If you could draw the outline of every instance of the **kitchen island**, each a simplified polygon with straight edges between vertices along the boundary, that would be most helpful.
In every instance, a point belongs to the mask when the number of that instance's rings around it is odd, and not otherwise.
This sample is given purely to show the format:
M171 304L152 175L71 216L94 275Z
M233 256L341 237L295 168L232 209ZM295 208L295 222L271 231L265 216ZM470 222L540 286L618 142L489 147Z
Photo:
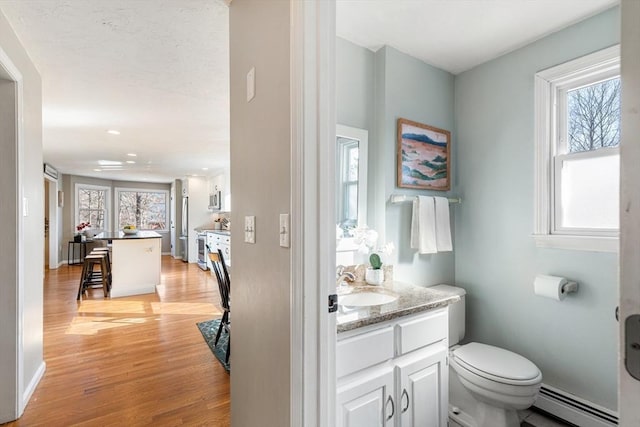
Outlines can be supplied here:
M111 259L112 281L111 298L133 295L154 293L160 283L161 267L161 235L153 231L139 231L134 234L128 235L119 230L115 232L103 232L95 236L94 240L112 241Z

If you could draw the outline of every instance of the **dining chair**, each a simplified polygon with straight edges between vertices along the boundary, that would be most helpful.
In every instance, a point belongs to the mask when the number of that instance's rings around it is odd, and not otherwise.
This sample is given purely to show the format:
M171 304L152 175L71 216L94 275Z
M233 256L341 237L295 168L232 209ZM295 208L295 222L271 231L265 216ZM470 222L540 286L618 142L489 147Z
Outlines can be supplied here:
M230 353L230 331L231 327L230 316L230 280L228 272L222 252L219 250L216 252L209 251L209 258L218 283L222 309L223 309L223 315L220 322L214 343L216 346L224 329L228 335L228 339L226 353L226 361L228 364Z

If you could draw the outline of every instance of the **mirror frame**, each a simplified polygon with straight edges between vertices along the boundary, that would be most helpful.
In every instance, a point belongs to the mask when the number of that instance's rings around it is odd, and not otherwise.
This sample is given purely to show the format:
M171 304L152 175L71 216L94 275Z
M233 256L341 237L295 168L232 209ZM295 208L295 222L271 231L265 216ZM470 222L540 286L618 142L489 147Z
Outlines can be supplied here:
M368 130L337 124L336 127L336 145L337 143L337 138L345 138L359 141L358 150L359 148L358 173L358 217L357 226L361 227L367 224L368 182L367 184L368 172ZM350 246L356 246L353 244L347 244L349 249L344 248L344 243L348 243L353 238L341 238L340 250L355 250ZM338 162L335 167L339 167ZM338 172L336 169L336 177Z

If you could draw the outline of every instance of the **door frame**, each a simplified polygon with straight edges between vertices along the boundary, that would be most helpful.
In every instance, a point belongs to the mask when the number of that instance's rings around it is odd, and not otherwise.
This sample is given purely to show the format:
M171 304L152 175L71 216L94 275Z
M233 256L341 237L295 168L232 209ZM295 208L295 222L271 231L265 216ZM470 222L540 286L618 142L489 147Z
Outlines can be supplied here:
M58 180L44 174L44 178L49 182L48 200L49 200L48 206L44 206L48 210L49 218L49 269L57 269L59 266L59 261L58 254L59 256L58 242L59 238L58 219L58 206L59 208L58 199Z
M291 12L291 41L290 50L291 92L291 241L292 247L290 280L292 300L291 309L290 426L326 426L335 424L336 381L335 372L336 318L328 313L328 295L335 293L335 209L330 208L335 205L335 138L336 118L335 95L335 0L308 2L290 0Z
M35 388L31 382L25 391L24 376L24 346L23 327L24 305L24 226L23 218L26 201L23 197L23 169L24 147L23 109L24 102L23 93L23 75L0 45L0 72L14 82L13 132L15 136L13 140L14 158L8 160L14 166L8 171L16 174L6 181L13 184L13 189L7 192L7 198L2 202L8 204L1 217L7 230L15 230L14 233L7 233L3 243L14 247L15 252L9 256L2 257L0 264L3 269L10 277L7 284L0 293L0 322L1 326L0 335L4 344L0 348L0 396L0 423L17 419L22 413ZM6 240L15 239L15 244Z
M640 396L640 382L629 374L625 366L625 322L628 316L640 313L640 253L640 170L636 167L640 162L640 116L640 27L636 24L640 18L640 3L636 0L621 0L621 65L622 93L621 140L620 151L621 155L620 182L620 235L619 350L618 398L619 416L619 426L640 426L640 408L637 403Z

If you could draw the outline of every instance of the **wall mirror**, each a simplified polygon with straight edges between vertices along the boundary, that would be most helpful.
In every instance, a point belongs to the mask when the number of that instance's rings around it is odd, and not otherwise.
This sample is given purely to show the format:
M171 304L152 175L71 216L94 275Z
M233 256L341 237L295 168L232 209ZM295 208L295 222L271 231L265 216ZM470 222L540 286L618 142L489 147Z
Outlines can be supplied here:
M358 249L352 240L351 230L359 226L367 225L367 172L368 150L368 130L340 125L336 125L336 214L337 226L336 233L338 240L337 251L352 251Z

